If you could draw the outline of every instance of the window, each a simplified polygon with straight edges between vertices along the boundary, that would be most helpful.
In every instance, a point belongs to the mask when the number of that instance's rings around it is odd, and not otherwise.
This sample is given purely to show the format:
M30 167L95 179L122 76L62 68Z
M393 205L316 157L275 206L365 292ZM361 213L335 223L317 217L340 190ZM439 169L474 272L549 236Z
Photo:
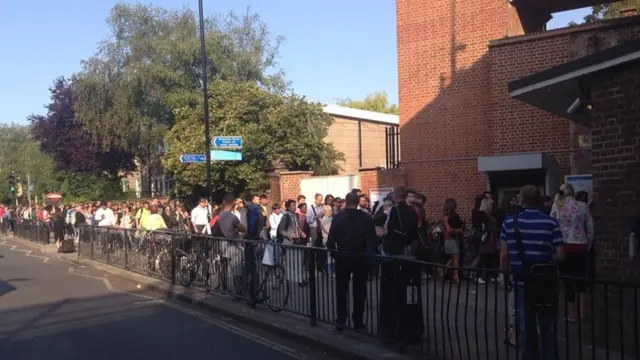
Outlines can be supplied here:
M165 178L165 195L168 195L169 191L170 193L173 187L173 179L169 178Z
M125 178L121 180L122 191L126 193L127 192L130 190L130 186L129 179L127 178Z

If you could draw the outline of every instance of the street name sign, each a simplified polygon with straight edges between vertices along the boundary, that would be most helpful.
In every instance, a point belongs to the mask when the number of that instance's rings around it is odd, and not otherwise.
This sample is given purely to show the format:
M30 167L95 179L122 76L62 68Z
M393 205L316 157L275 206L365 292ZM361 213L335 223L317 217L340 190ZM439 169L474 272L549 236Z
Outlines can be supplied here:
M206 163L206 158L205 154L183 154L181 155L180 156L180 162L183 163Z
M241 149L243 146L243 140L241 136L217 136L213 138L211 145L215 148L224 149Z
M210 154L211 156L211 160L214 161L241 161L242 159L242 153L238 151L216 150L211 150Z

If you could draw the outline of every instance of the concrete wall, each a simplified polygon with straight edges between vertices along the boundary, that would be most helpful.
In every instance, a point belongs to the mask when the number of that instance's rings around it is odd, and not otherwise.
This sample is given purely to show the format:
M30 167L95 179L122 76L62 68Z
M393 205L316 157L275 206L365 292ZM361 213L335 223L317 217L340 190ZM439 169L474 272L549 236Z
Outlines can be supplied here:
M360 167L371 167L384 166L386 162L385 151L385 129L392 125L355 119L334 116L334 123L329 127L327 136L324 140L332 144L336 150L342 152L345 156L345 160L338 163L341 167L340 175L351 174L357 174ZM362 157L362 166L360 163L360 152L358 130L358 125L359 121L361 125Z

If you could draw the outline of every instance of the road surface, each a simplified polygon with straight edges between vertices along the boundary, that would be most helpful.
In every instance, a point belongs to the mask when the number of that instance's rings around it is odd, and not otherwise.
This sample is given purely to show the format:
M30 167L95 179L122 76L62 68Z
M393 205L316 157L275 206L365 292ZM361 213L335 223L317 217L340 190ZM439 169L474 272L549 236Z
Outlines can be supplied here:
M54 257L49 257L28 245L0 237L0 283L0 359L94 360L183 359L244 359L259 358L263 360L320 359L322 355L310 355L308 350L271 335L211 317L179 304L164 301L138 291L133 284L107 277L96 269L73 266Z

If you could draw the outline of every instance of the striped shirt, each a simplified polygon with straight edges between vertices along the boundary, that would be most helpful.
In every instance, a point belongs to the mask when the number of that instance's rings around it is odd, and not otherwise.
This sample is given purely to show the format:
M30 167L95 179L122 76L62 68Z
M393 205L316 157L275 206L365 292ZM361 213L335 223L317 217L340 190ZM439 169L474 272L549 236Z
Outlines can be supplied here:
M552 255L554 251L554 247L563 245L563 237L557 220L550 216L542 213L536 209L524 209L520 214L518 220L518 228L521 234L525 257L530 264L543 263L548 263L552 261ZM522 264L518 250L516 240L514 234L514 216L507 216L503 222L500 234L500 239L506 242L508 246L509 264L510 262L511 272L515 273L522 272Z

